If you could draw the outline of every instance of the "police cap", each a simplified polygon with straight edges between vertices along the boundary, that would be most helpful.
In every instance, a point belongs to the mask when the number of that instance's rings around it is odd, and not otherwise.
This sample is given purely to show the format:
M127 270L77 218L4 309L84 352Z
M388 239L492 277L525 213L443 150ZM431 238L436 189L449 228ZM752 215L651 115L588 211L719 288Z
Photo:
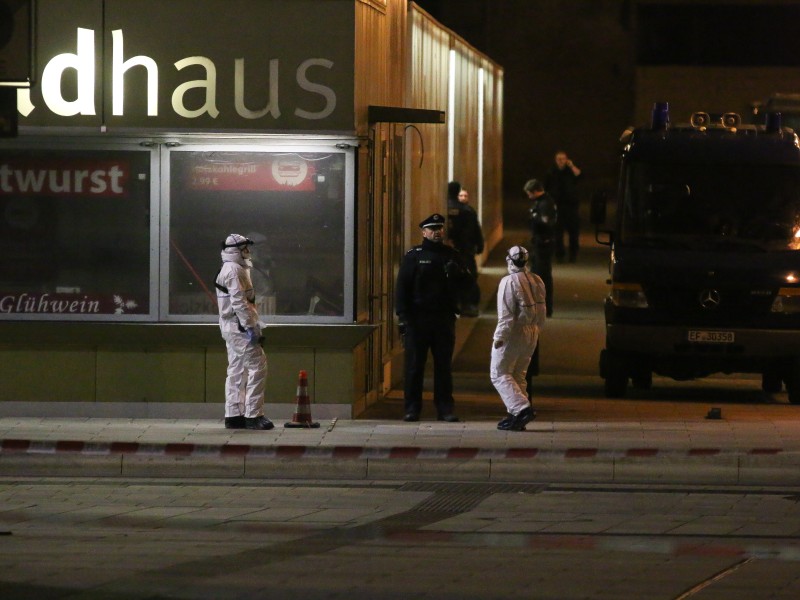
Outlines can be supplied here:
M427 227L432 228L439 227L443 227L445 223L445 219L440 213L434 213L419 223L419 228L425 228Z

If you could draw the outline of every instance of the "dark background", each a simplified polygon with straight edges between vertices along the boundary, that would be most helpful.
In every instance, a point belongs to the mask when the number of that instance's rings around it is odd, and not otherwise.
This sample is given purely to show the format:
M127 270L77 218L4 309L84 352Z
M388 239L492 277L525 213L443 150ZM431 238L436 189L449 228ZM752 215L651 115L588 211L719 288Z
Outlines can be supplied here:
M584 200L597 188L615 186L619 136L627 126L644 124L641 113L637 114L637 68L670 65L692 67L797 67L800 63L800 3L791 1L704 0L416 0L418 5L504 68L504 188L507 198L520 196L525 179L543 176L558 149L564 149L585 174L580 192ZM731 97L724 109L741 111L757 98ZM638 98L640 107L671 98L643 98ZM787 81L780 91L795 91L793 82ZM709 110L703 105L693 110Z

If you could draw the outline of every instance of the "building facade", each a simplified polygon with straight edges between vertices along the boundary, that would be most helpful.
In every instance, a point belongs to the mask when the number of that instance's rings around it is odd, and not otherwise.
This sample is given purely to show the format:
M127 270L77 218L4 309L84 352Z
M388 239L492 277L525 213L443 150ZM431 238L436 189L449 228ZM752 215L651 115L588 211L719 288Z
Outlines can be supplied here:
M427 213L444 210L447 179L459 178L478 200L487 239L501 238L502 68L405 0L37 0L34 66L30 85L15 81L18 134L0 142L0 390L0 414L171 416L221 416L226 355L217 325L214 279L219 267L219 242L232 231L255 240L252 275L265 328L268 361L267 414L280 418L292 415L299 370L306 370L317 416L356 416L397 382L402 358L393 315L393 284L401 256L418 237L415 223Z

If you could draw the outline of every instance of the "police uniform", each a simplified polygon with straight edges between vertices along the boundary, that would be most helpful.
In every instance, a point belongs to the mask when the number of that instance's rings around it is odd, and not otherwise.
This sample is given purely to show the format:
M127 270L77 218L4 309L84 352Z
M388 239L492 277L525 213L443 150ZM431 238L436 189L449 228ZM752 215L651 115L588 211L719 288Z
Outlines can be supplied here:
M459 420L453 414L454 401L452 395L452 358L455 342L455 322L457 311L457 297L459 289L469 277L457 251L441 242L424 239L422 243L408 250L401 263L396 284L396 311L404 338L405 354L405 371L404 392L406 421L417 421L421 412L424 374L428 351L432 353L434 364L434 402L439 420L455 422ZM420 223L419 228L444 226L445 218L440 214L434 213Z
M467 204L463 204L456 199L448 199L448 215L449 219L448 234L456 250L460 252L466 267L472 275L470 284L465 287L460 296L460 303L464 316L478 316L478 312L480 300L480 289L478 285L478 271L475 256L484 252L484 239L476 211Z
M531 234L531 241L534 251L532 271L541 277L546 287L547 294L546 301L546 311L548 317L552 315L553 309L553 288L552 261L555 245L555 227L558 217L555 200L546 192L535 200L533 205L529 210L529 226Z

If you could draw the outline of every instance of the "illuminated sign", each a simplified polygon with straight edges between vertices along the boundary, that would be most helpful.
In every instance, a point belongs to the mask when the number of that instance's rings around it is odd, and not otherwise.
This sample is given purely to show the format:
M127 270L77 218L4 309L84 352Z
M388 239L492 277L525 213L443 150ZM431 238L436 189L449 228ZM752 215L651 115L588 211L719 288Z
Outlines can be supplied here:
M20 196L27 195L38 196L42 195L55 196L61 195L80 196L111 196L124 197L128 196L127 187L130 173L128 166L119 162L107 161L27 161L20 159L0 162L0 195L11 195Z
M0 313L9 314L80 314L84 315L99 314L147 314L147 303L115 294L109 295L103 295L72 293L23 293L0 294Z
M315 170L313 166L298 156L291 155L266 158L258 162L220 162L208 161L187 165L191 173L188 179L189 187L196 190L232 191L314 191L315 187L314 178Z
M161 127L266 130L295 129L352 130L354 126L354 15L352 0L139 0L107 0L99 4L82 0L40 0L38 64L40 84L16 92L21 125L124 127ZM198 19L200 14L226 17Z

